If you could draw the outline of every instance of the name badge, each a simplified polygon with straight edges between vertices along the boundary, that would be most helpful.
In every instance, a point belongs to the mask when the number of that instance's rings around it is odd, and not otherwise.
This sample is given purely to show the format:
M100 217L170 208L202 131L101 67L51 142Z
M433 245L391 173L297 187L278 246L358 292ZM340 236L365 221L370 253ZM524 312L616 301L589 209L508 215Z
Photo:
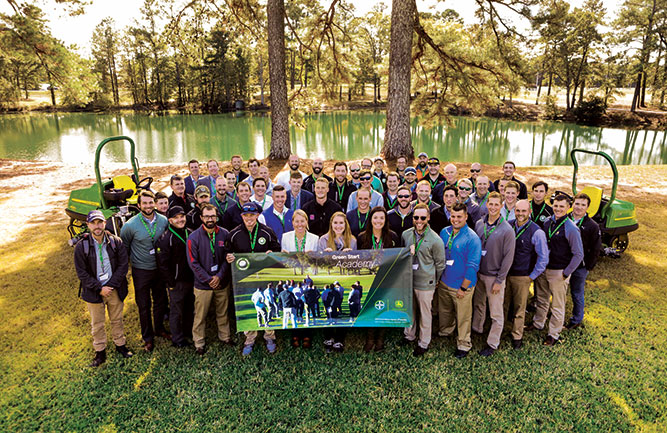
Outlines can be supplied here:
M418 263L414 263L412 266L413 270L417 270L419 269L419 265Z
M103 281L109 279L109 277L108 273L106 273L99 275L98 278L99 281Z
M149 254L151 255L155 255L155 249L154 248L150 250L149 249Z
M454 262L454 260L447 260L446 262L446 266L453 266Z
M218 265L216 264L212 266L211 267L211 272L216 273L218 270Z
M481 252L481 256L485 256L487 252L486 250L482 250Z

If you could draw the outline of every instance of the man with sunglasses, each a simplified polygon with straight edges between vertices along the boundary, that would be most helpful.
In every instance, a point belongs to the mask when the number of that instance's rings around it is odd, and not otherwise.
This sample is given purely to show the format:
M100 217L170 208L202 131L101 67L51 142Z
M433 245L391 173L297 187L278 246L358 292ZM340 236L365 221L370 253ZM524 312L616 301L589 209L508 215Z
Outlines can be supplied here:
M340 208L347 209L350 195L358 188L351 182L347 180L347 174L348 168L346 162L339 161L334 164L334 180L329 185L328 198L342 207Z
M362 171L367 170L371 173L372 179L371 185L374 190L381 194L384 190L383 184L381 180L372 174L373 167L373 161L369 158L364 158L361 162Z
M473 190L477 191L476 190L477 186L477 178L482 175L482 167L480 163L476 162L471 164L470 171L470 176L468 179L472 182ZM491 192L496 191L492 183L491 183L487 189L487 190ZM488 177L487 180L488 182Z
M355 188L357 188L361 187L361 183L359 179L360 178L361 168L360 164L356 162L351 162L349 166L349 169L351 178L351 182Z
M416 207L413 217L414 227L406 230L402 235L403 245L409 245L412 256L413 280L413 293L414 297L413 308L415 319L412 326L404 329L404 338L399 345L405 345L410 344L419 339L412 355L421 356L427 351L430 343L432 331L432 303L436 286L445 267L445 255L444 246L437 233L430 229L428 224L430 213L427 205L421 204ZM401 189L398 194L406 194L407 190Z
M359 189L364 188L371 189L372 176L369 170L361 170L360 180L361 184ZM384 201L382 195L375 190L371 190L371 198L370 207L371 209L377 206L383 206ZM349 212L357 208L358 205L356 197L358 191L354 191L350 196L348 201L347 212Z
M402 184L397 191L397 205L392 210L388 212L387 218L391 230L395 232L400 238L402 234L413 226L412 217L413 214L411 202L412 194L409 188Z
M458 191L458 201L461 203L466 204L469 217L469 220L473 225L470 227L473 228L477 221L485 216L486 216L486 212L483 212L479 205L472 200L470 196L473 190L472 182L468 179L465 178L458 181L457 185Z

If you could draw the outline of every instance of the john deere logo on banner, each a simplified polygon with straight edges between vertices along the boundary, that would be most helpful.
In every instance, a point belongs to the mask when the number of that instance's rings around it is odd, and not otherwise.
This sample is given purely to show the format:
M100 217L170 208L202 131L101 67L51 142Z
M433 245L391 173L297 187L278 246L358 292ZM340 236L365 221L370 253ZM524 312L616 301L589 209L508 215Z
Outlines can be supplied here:
M413 322L412 271L411 255L407 248L365 250L345 252L275 253L236 254L236 261L232 271L238 331L260 330L270 328L280 329L334 327L409 327Z

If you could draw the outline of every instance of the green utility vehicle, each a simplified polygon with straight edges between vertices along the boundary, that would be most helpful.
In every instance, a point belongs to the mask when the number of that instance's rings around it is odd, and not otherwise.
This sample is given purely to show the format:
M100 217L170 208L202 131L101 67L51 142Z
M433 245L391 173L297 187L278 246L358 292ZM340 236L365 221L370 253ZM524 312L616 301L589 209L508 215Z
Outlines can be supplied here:
M572 191L574 195L580 192L588 195L592 199L588 211L588 216L598 223L602 234L603 254L617 257L627 249L629 242L628 233L638 229L635 207L633 203L616 198L618 182L618 172L615 162L607 153L600 151L593 151L582 149L574 149L569 153L575 170L573 172ZM613 180L610 197L603 195L603 189L595 186L587 186L580 190L577 189L577 182L578 164L576 156L579 153L589 154L602 157L610 164L613 175Z
M137 190L142 189L150 190L150 186L153 180L151 176L139 180L138 162L135 156L135 144L131 138L124 136L105 138L96 148L94 167L96 178L96 183L87 188L72 191L65 211L70 218L68 229L70 236L70 245L74 245L87 230L86 222L87 214L92 210L101 210L107 219L107 230L115 234L119 234L121 225L130 217L138 213L137 202ZM129 175L119 175L112 178L102 179L100 172L100 155L105 145L115 141L128 141L130 145L130 158L133 172Z

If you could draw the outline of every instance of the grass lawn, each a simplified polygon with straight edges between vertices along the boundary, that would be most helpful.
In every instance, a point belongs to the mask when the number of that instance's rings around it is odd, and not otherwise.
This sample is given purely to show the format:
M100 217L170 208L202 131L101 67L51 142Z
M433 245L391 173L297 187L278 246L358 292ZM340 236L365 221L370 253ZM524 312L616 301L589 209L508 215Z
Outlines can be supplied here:
M19 239L5 244L0 250L0 372L3 388L0 397L0 432L67 431L115 432L138 431L200 432L205 431L431 431L496 431L561 432L633 431L660 432L667 431L667 279L665 238L667 214L664 191L666 167L644 171L644 178L659 179L662 189L634 196L641 229L631 235L630 250L619 259L602 259L588 281L585 327L564 334L563 343L553 348L542 347L540 335L528 334L523 350L513 351L504 335L501 350L487 360L473 353L464 361L453 358L454 342L437 338L424 358L415 359L410 348L396 348L400 330L387 331L388 347L384 354L363 354L364 330L349 331L344 354L325 354L321 347L322 331L315 331L315 347L309 351L290 349L288 335L278 332L279 352L270 357L261 343L248 359L242 359L238 350L216 344L213 329L209 329L209 351L203 358L191 350L175 349L161 339L152 355L141 352L138 314L132 295L125 302L125 322L129 345L138 354L126 361L111 353L105 367L93 370L86 366L93 357L88 316L84 303L77 298L78 288L61 208L27 225ZM475 351L484 345L482 338L473 339Z

